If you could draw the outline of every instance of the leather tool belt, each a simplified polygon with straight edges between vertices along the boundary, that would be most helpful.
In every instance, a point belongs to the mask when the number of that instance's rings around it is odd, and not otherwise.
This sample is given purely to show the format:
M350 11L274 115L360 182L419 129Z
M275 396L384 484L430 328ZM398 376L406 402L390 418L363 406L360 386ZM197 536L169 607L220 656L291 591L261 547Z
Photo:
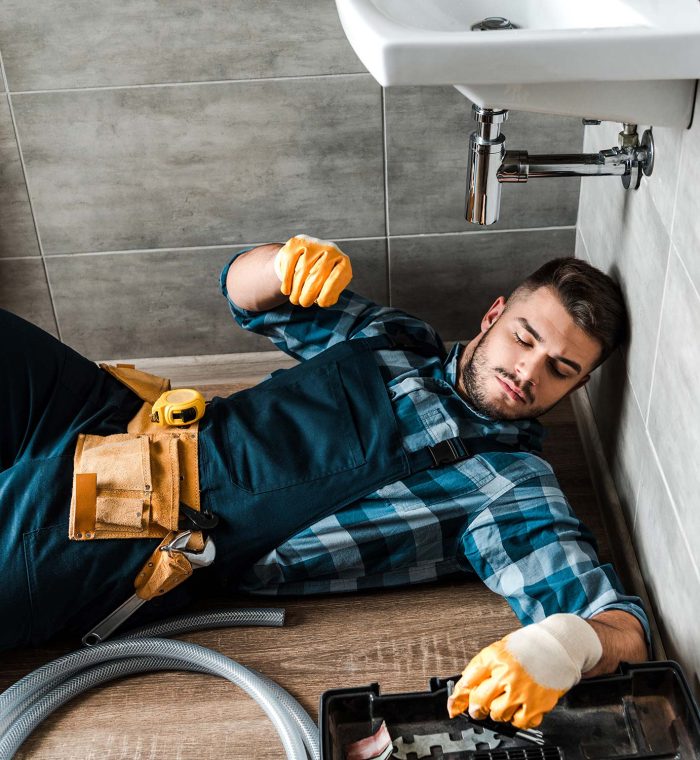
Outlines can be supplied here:
M145 601L167 593L192 575L193 567L184 552L164 551L177 537L187 535L185 549L195 553L204 552L205 538L201 530L179 533L181 505L191 513L200 511L200 495L198 469L197 423L181 428L166 430L151 421L152 404L170 387L170 381L138 370L132 365L101 365L101 369L108 372L138 395L144 402L139 411L128 424L126 433L106 436L79 434L74 457L74 479L70 509L69 538L78 541L115 538L162 538L160 545L152 552L135 580L136 596Z
M114 538L164 538L178 529L181 503L196 511L200 511L200 494L198 469L197 422L185 428L164 429L150 420L151 407L163 392L170 389L170 381L138 370L131 365L112 365L101 364L101 368L108 372L138 395L144 402L136 416L129 422L126 433L104 436L79 434L74 457L74 479L70 510L69 538L78 541Z

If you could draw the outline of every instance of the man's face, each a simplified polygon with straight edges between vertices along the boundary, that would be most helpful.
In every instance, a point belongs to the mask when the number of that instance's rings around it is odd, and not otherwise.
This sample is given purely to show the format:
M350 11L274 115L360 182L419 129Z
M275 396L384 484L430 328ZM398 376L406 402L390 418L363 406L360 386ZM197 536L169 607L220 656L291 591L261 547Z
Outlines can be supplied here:
M547 411L566 395L587 381L589 372L595 365L601 353L601 344L575 324L552 289L543 287L532 292L519 295L507 305L502 297L495 302L482 321L481 332L465 349L459 359L457 391L477 410L495 419L516 419L537 417Z

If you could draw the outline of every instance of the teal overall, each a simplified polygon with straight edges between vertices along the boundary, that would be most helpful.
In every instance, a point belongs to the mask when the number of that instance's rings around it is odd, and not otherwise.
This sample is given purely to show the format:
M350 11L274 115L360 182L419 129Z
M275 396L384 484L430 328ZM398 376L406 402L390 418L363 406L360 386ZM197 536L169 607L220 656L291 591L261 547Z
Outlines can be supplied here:
M279 372L258 386L211 402L200 425L199 461L202 508L217 514L220 522L211 533L218 550L213 567L198 571L180 588L142 607L139 620L161 616L186 602L200 586L234 586L237 573L306 526L377 489L420 470L471 456L459 437L410 454L404 450L387 390L373 353L392 346L387 336L341 342L294 368ZM0 508L4 546L0 590L0 611L10 624L0 629L0 648L40 642L61 631L82 634L133 593L133 578L159 541L135 539L70 542L67 536L73 453L78 432L106 435L123 432L142 401L101 369L30 324L0 310L0 332L6 346L0 379L3 419L1 439Z
M480 451L514 451L512 447L486 440L480 448L457 437L411 453L404 449L386 384L375 358L375 351L395 347L406 350L412 347L383 335L340 342L293 368L279 371L261 384L223 399L214 399L200 425L199 461L202 508L219 515L221 522L213 533L217 544L216 576L228 586L235 574L307 526L378 489L422 470L465 459Z

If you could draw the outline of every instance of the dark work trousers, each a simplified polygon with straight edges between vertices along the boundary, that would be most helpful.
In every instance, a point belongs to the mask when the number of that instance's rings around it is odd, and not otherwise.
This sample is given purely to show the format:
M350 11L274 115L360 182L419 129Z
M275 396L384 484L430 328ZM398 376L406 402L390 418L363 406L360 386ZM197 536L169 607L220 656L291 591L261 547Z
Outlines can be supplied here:
M212 534L218 551L215 562L163 598L151 601L137 612L141 622L171 612L205 587L235 588L239 573L260 557L309 524L386 485L418 471L471 456L477 450L460 439L451 439L450 456L427 449L405 452L385 383L374 356L375 351L399 345L386 335L340 342L318 355L247 390L211 402L199 428L199 474L202 505L220 518ZM29 323L0 310L0 332L5 350L0 378L3 419L0 494L3 581L0 585L0 610L10 624L0 629L0 648L31 641L37 643L62 630L83 633L133 593L133 578L158 544L157 540L119 539L70 542L67 536L74 449L79 432L104 435L124 432L142 401L108 374ZM487 440L483 450L506 449Z
M0 649L41 642L60 630L81 635L134 592L133 579L159 541L155 540L99 540L75 543L67 538L75 443L79 433L107 435L125 432L129 421L141 407L141 400L113 377L42 330L20 318L0 309L0 338L2 345L0 364L0 538L3 544L0 550Z

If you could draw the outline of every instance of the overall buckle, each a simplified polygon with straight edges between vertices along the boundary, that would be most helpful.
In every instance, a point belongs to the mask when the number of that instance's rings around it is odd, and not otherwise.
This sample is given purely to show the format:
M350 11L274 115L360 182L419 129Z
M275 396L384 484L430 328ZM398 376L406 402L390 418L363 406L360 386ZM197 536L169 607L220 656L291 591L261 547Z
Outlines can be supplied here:
M429 452L433 461L433 467L438 467L445 464L449 464L469 458L471 454L460 437L448 439L428 447Z

